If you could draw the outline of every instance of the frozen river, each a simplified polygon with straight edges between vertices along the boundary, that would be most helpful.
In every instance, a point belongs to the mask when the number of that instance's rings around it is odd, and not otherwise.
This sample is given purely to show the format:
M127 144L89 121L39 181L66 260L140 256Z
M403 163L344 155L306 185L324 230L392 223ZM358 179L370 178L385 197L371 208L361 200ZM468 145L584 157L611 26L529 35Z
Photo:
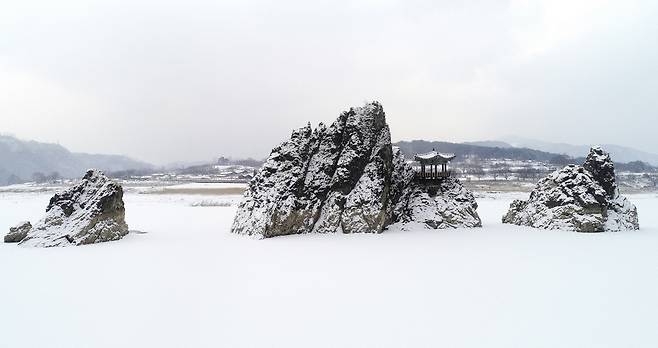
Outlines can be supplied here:
M400 232L386 232L380 235L302 235L256 240L228 233L239 197L166 193L152 194L126 193L127 221L131 229L145 233L132 233L120 241L82 247L33 249L0 243L1 286L0 347L445 347L658 347L658 197L654 195L630 195L639 210L641 231L593 234L540 230L500 224L500 220L511 200L524 194L491 194L478 199L483 229ZM52 193L22 193L0 192L0 229L3 233L20 220L36 220L41 216Z

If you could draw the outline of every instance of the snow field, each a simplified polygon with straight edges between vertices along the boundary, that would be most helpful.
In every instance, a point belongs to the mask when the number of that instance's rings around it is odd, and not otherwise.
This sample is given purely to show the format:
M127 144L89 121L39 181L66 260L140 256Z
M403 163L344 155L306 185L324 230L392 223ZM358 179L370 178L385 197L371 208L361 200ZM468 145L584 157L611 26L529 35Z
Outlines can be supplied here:
M5 347L337 347L654 347L658 345L658 213L657 195L628 195L638 208L641 231L592 234L541 230L500 224L500 219L513 198L524 198L523 194L487 194L477 198L484 228L431 231L387 231L380 235L309 234L257 240L228 233L236 206L193 206L194 202L209 198L189 195L142 195L129 193L125 195L127 221L131 229L147 233L131 233L120 241L80 247L39 249L0 243L1 282L0 346ZM0 230L3 234L16 222L41 218L52 193L0 193ZM222 196L216 200L239 199Z

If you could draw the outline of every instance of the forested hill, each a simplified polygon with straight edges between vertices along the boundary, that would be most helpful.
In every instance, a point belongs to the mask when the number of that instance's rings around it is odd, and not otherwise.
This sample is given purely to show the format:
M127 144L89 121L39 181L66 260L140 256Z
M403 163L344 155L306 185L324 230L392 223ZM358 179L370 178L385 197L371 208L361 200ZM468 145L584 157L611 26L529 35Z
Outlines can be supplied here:
M60 178L74 178L81 177L87 169L95 168L107 171L116 171L121 170L151 168L150 164L134 160L125 156L115 155L102 155L96 154L74 153L57 144L43 143L32 141L24 141L11 136L0 135L0 186L31 181L41 181Z
M428 152L434 150L446 153L453 153L457 156L456 161L462 160L468 157L477 157L483 159L501 159L524 160L530 160L546 162L552 162L562 156L557 154L525 148L494 147L455 143L436 141L415 140L411 141L401 141L393 145L400 147L406 158L411 159L414 154Z

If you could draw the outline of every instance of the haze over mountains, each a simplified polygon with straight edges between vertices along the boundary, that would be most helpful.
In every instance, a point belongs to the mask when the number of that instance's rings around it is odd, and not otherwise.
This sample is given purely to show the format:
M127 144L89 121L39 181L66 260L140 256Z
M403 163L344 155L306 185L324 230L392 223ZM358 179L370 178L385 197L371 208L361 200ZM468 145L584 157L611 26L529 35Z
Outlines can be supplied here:
M59 178L78 178L88 169L95 168L110 172L133 170L156 169L150 164L132 159L127 156L78 153L71 152L59 144L46 143L22 140L12 136L0 135L0 185L10 184ZM508 137L503 140L459 143L419 140L401 141L396 144L408 158L412 158L413 154L435 150L457 154L457 162L466 157L476 157L487 159L533 160L540 162L553 162L563 154L576 159L584 157L589 150L590 145L575 145L546 142L519 137ZM619 163L641 161L658 167L658 155L623 146L604 144L604 148L611 153L613 160ZM181 163L178 167L190 166ZM215 160L208 163L214 164Z
M640 161L648 163L654 166L658 166L658 154L651 153L629 147L621 146L613 144L596 144L576 145L561 143L555 143L515 136L511 136L501 139L501 144L507 143L511 147L517 147L530 148L552 153L563 154L573 157L585 157L592 145L601 145L606 151L610 153L613 160L617 162L625 162Z
M401 141L393 144L399 147L407 159L411 159L415 153L423 153L435 150L446 153L452 153L457 156L454 162L458 162L468 157L475 157L485 159L502 159L525 160L531 160L545 162L549 162L555 158L557 154L525 148L516 148L509 146L493 146L481 145L477 142L471 143L455 143L438 141L414 140L412 141ZM486 145L491 142L485 142Z
M37 177L48 177L53 178L58 177L69 178L80 177L88 168L96 168L107 171L113 171L152 168L150 164L132 159L127 156L78 153L71 152L61 145L22 140L9 135L0 135L0 185L10 184L31 181Z
M491 147L495 147L507 149L514 148L527 148L555 154L560 154L575 158L584 158L593 145L600 145L611 154L612 159L616 162L627 163L629 162L640 161L647 163L653 166L658 166L658 154L651 153L629 147L612 144L597 144L575 145L563 143L556 143L527 138L515 136L509 136L500 140L464 142L463 144L469 145Z

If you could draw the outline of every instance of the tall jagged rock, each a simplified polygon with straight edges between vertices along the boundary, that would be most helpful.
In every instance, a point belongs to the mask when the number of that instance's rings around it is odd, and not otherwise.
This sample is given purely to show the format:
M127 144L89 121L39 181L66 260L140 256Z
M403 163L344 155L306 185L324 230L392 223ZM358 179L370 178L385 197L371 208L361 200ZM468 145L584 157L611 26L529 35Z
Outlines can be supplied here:
M376 102L363 107L351 109L343 113L329 128L321 124L313 131L309 125L293 132L289 140L274 148L265 164L250 183L244 199L240 205L232 228L233 232L266 237L315 231L320 232L342 231L346 233L367 232L381 232L387 222L392 151L389 132L382 106Z
M393 154L390 133L381 104L374 102L342 113L335 122L328 127L321 123L314 131L309 125L293 132L291 138L273 149L267 161L251 182L239 207L232 228L232 232L265 237L312 232L380 233L396 219L395 209L398 202L410 188L413 172L400 153Z
M583 166L571 165L554 172L544 179L540 180L527 201L516 200L512 203L508 212L503 218L504 223L530 226L539 228L571 230L581 232L595 232L629 230L639 230L637 211L634 205L619 193L615 180L614 164L609 155L599 147L593 147L590 151Z
M64 191L57 193L51 198L46 210L46 215L30 229L19 244L24 246L45 247L79 245L96 243L120 239L128 233L128 227L125 221L125 211L122 187L99 171L95 170L89 170L78 184Z

